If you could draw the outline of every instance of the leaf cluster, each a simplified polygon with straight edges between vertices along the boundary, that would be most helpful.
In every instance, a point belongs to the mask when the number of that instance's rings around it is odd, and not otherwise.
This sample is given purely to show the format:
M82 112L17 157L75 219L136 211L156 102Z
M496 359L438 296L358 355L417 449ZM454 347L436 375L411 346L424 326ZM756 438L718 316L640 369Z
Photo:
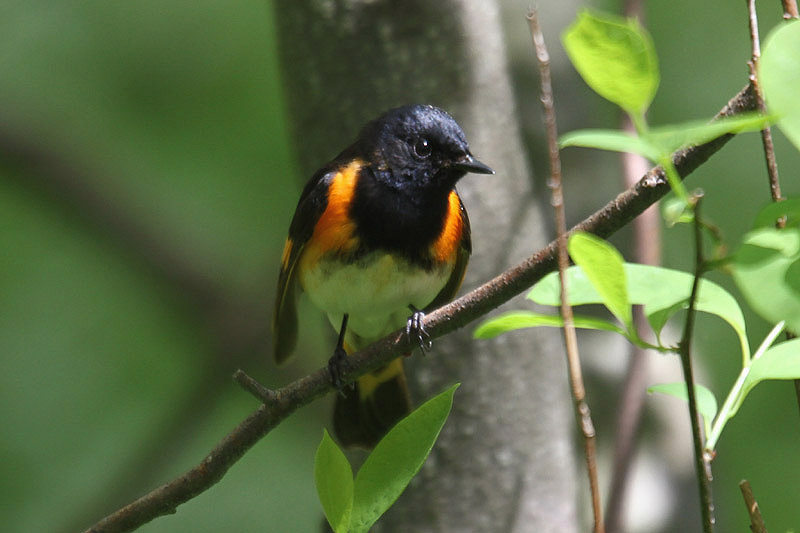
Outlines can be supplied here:
M318 494L326 517L332 529L337 533L356 533L368 531L377 520L396 500L419 470L430 452L449 414L458 383L423 404L394 426L369 455L354 479L352 469L345 455L325 430L316 454L315 463L315 477Z

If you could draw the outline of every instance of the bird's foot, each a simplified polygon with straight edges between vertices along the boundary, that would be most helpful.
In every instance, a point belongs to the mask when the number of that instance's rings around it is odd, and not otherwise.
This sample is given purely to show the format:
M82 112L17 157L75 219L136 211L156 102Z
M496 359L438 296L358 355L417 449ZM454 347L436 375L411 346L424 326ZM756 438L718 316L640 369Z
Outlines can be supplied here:
M429 334L425 329L423 323L425 316L424 312L413 307L411 307L413 313L409 318L406 325L406 335L412 340L416 340L420 348L423 355L431 350L432 346L432 341Z
M341 376L343 369L343 364L346 360L347 354L343 347L337 346L332 357L328 360L328 369L332 385L336 388L340 396L346 397L345 390L345 386L351 390L354 388L354 384L350 383L346 385L342 382Z

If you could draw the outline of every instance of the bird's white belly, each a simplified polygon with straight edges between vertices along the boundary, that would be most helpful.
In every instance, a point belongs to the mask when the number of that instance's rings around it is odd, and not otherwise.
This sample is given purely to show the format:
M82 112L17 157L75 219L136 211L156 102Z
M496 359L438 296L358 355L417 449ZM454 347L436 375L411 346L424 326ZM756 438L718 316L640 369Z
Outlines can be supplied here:
M453 266L451 262L428 271L411 266L403 259L384 253L372 253L353 263L343 263L335 259L322 259L315 265L301 274L300 282L304 290L316 306L326 312L334 328L340 329L343 314L349 314L347 342L355 349L359 349L391 332L404 326L412 312L410 305L419 310L425 308L446 284Z

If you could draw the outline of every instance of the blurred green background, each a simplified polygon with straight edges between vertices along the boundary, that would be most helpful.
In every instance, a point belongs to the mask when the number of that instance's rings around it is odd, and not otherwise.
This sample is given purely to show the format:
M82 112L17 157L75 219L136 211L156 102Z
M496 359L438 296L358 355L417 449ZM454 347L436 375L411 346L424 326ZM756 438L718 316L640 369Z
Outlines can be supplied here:
M191 467L258 404L230 380L239 365L274 386L322 363L313 360L276 375L266 356L267 327L278 258L299 185L287 146L270 5L264 2L24 2L5 2L0 9L0 228L0 427L0 519L4 531L66 531L82 529L126 502ZM144 531L310 530L320 523L310 470L324 406L305 409L247 455L222 482L172 515L145 526ZM251 339L252 345L233 346L230 337Z
M0 523L5 531L72 531L82 529L123 504L193 466L258 404L229 379L239 366L269 386L279 386L321 365L327 351L308 340L321 338L321 320L307 320L302 350L322 354L277 371L267 357L268 324L280 250L301 183L286 131L271 3L260 1L135 2L8 0L0 7L0 439ZM319 402L300 411L247 454L219 484L170 515L146 525L142 531L315 531L321 516L313 489L312 460L329 407ZM650 115L653 125L712 115L746 83L749 46L744 3L681 1L648 5L647 21L661 58L662 84ZM745 531L745 514L736 485L741 477L750 479L771 531L800 527L796 509L800 426L796 399L789 383L761 385L723 434L713 472L720 531ZM733 140L688 182L707 191L706 212L734 242L769 196L757 135ZM563 3L539 8L552 52L561 130L616 125L616 110L592 94L565 63L556 37L580 4ZM523 125L538 176L545 172L532 52L524 18L527 2L504 3L506 36ZM565 154L566 199L573 222L582 218L618 192L618 157L578 150ZM738 373L735 338L720 322L703 319L697 338L704 346L702 379L721 397ZM778 132L776 141L785 194L797 194L800 158ZM665 232L665 264L690 269L688 231L680 228ZM615 404L603 397L620 386L597 377L589 389L611 425ZM780 18L778 1L762 8L762 37ZM612 426L599 425L600 442L612 443ZM755 318L750 338L759 339L767 328ZM693 498L685 508L672 513L694 515ZM626 249L628 231L613 241Z

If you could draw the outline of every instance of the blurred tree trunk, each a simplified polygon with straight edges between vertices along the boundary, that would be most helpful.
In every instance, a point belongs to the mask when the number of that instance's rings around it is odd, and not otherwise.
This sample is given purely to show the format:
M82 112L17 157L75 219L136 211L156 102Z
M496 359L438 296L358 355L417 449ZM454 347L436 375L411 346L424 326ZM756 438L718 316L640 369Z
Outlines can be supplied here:
M545 243L541 211L534 200L507 69L498 6L493 2L469 0L391 2L387 0L337 2L301 1L275 3L288 115L303 177L308 176L354 138L361 125L390 107L408 103L432 103L450 111L465 130L474 155L497 170L497 176L467 176L459 187L472 222L474 252L463 288L470 289L528 255ZM452 414L430 458L409 489L374 529L378 531L462 531L567 532L577 530L575 469L572 444L573 421L560 342L554 331L531 330L504 336L494 341L472 341L470 328L435 342L433 355L408 359L410 387L417 402L460 380Z

